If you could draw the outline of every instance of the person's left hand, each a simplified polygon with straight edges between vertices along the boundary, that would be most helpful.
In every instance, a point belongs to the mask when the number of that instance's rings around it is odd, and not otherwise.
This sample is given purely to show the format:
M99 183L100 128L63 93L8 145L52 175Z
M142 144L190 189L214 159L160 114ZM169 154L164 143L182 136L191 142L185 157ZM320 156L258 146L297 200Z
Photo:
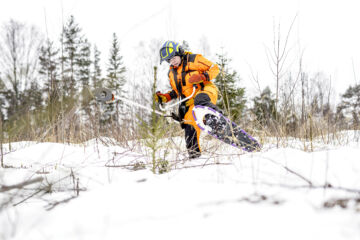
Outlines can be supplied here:
M171 101L171 97L170 94L166 93L167 94L164 94L159 91L157 91L154 96L156 102L159 102L160 104L165 103Z
M188 83L194 84L198 84L206 80L206 78L204 74L195 74L191 76L188 81L190 82Z

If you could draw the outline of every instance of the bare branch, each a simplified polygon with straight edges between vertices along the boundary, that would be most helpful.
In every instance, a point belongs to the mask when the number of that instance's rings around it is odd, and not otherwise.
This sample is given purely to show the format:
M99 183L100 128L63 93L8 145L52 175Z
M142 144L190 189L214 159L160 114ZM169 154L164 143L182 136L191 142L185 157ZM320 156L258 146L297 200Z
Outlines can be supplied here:
M288 42L291 31L296 19L298 15L299 14L296 14L289 28L288 33L286 37L285 42L282 53L282 56L279 58L282 59L284 54L287 47Z
M0 188L0 192L5 192L14 189L20 189L24 188L24 187L38 182L42 182L43 180L43 178L42 177L39 177L26 181L13 185L2 185Z

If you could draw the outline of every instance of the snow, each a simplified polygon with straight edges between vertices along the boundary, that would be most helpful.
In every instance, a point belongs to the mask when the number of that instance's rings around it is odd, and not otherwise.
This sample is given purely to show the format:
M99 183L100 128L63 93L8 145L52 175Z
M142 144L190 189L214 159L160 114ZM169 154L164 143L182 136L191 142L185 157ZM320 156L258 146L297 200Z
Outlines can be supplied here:
M264 150L256 153L247 153L214 140L202 138L204 154L201 158L189 161L184 154L184 144L181 138L174 138L178 150L170 152L167 158L173 165L171 171L163 174L153 174L148 150L135 142L122 147L111 139L95 139L79 145L71 144L24 142L12 144L12 151L4 155L5 168L0 168L0 186L8 186L41 177L42 181L26 186L22 189L0 192L0 239L54 240L61 239L240 239L335 239L360 239L360 203L355 200L359 199L360 185L360 144L356 132L345 132L343 136L349 136L346 145L318 143L314 152L306 152L301 149L305 143L288 140L288 146L276 148L271 144L264 144ZM348 199L347 205L344 209L338 205L327 208L323 204L340 199ZM43 189L50 186L48 192L42 191L30 197L39 188ZM140 170L133 168L137 162Z

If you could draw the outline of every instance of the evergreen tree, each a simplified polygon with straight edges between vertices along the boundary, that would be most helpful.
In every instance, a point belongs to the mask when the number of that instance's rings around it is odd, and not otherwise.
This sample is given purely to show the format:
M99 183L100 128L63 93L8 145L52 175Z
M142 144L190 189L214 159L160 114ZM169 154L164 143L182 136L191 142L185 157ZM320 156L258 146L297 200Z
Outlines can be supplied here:
M106 87L114 90L119 91L118 92L120 96L124 96L125 92L124 88L125 82L125 78L124 74L126 70L125 66L123 66L122 58L123 58L120 54L120 49L117 37L115 33L113 33L113 38L112 45L110 51L110 56L108 64L107 73L107 78Z
M164 151L163 156L161 156L159 149L166 147L163 140L161 141L168 133L171 127L166 121L164 117L159 116L155 113L156 109L156 102L153 97L152 104L152 112L149 121L144 120L144 118L138 116L139 121L140 121L139 125L141 136L144 140L144 144L149 148L152 160L152 170L154 174L157 173L161 174L169 171L169 163L166 159L167 151ZM158 82L157 75L158 66L154 66L154 79L152 83L151 93L155 94L157 87Z
M245 105L246 101L244 97L245 92L245 88L238 87L237 84L241 81L236 71L232 71L229 67L231 60L226 57L225 54L217 54L218 58L217 64L219 65L220 71L218 75L215 80L217 86L219 90L219 100L217 104L220 108L225 110L227 115L231 116L234 120L239 119L242 115Z
M100 52L95 44L93 51L93 57L91 73L91 88L93 92L95 89L102 88L103 86L103 81L100 64ZM99 104L95 101L91 101L90 104L92 119L94 119L93 123L95 124L94 129L97 129L97 134L99 134L99 124L101 124L100 116L101 110L101 105ZM102 107L105 108L105 106Z
M42 90L40 86L37 81L36 82L35 80L30 83L30 87L24 91L22 99L22 104L23 110L25 106L26 111L32 111L36 110L40 112L42 110L43 106Z
M58 71L58 56L59 50L54 48L53 42L47 41L46 46L41 47L40 52L39 61L40 67L39 74L43 77L44 85L44 91L46 94L45 115L47 116L46 118L49 122L51 127L57 120L60 113L60 83ZM53 129L53 135L58 137L58 129L56 125Z
M255 97L253 100L253 104L254 104L253 108L251 110L255 115L257 119L258 122L263 126L269 126L271 121L271 120L275 120L276 116L275 103L276 100L272 95L271 91L269 87L266 87L260 95L259 97Z
M45 90L48 96L49 102L54 102L56 98L57 99L58 99L59 91L58 66L57 57L59 50L55 49L54 50L53 42L48 41L46 46L42 46L40 49L40 53L39 60L40 67L39 74L44 77L44 82Z
M91 52L90 47L91 49L91 46L87 39L86 39L80 42L80 48L79 55L77 59L78 72L76 73L79 75L78 78L79 79L83 89L85 88L89 88L91 71L90 69L91 67L91 63L92 63L90 58Z
M34 133L38 132L38 131L42 125L43 121L41 117L43 112L43 105L42 90L36 80L33 80L29 85L29 87L20 93L21 115L17 113L18 120L16 124L12 125L12 129L9 131L13 134L16 139L30 140Z
M5 96L6 90L5 85L1 77L1 71L0 74L0 121L3 120L4 120L4 115L5 113L1 110L5 109L5 105L6 101Z
M77 23L76 24L74 18L75 17L71 16L63 30L62 36L64 47L64 53L61 60L64 67L63 72L64 70L63 77L64 77L63 82L63 86L64 96L73 99L75 98L77 86L77 73L76 75L78 59L80 48L81 38L80 34L81 30Z
M101 88L103 85L102 73L100 65L100 54L101 54L96 45L94 47L93 64L93 68L91 76L92 80L92 85L93 89Z
M19 97L21 96L16 96L15 92L11 90L7 89L2 92L2 93L4 97L3 98L5 103L3 104L7 107L4 107L6 119L8 120L12 120L17 118L17 117L16 113L20 113L16 110L20 107L15 108L12 106L17 106L19 103L21 98Z
M351 118L351 122L354 128L360 126L360 84L354 86L350 86L342 96L342 100L337 109L338 115L344 114L344 117Z
M80 76L78 78L81 84L81 100L83 109L89 116L90 112L89 101L90 93L89 95L90 88L91 66L91 61L90 57L91 53L90 47L91 48L90 44L86 38L84 41L81 41L80 49L78 58L77 59L77 64L78 70L77 74Z
M122 57L120 54L120 49L118 40L117 35L113 32L113 38L111 47L109 60L107 66L107 73L106 82L104 82L104 87L108 88L118 93L116 94L121 97L125 96L125 91L124 87L125 83L125 78L124 73L127 71L122 61ZM109 123L113 120L118 125L119 115L119 106L123 107L121 101L114 104L106 105L103 115L103 124Z

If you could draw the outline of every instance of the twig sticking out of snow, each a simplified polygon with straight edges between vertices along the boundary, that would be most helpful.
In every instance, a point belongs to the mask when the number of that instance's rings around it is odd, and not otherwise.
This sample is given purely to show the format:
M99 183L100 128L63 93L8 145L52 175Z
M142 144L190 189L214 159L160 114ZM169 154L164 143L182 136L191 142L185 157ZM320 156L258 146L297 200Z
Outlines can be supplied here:
M0 192L5 192L14 189L20 189L24 188L24 187L38 182L42 182L43 180L43 178L42 177L39 177L26 181L13 185L1 185L0 190Z

